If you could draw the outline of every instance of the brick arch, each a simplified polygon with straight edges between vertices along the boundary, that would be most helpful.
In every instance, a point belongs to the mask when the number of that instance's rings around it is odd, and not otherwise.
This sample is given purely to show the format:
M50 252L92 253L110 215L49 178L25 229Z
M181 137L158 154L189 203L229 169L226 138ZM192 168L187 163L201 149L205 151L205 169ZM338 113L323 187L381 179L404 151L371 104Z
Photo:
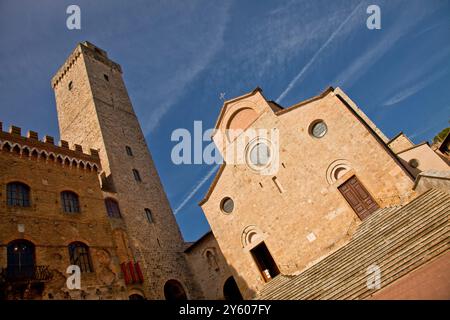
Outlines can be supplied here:
M4 239L4 244L8 244L14 241L19 240L25 240L30 242L34 244L36 246L34 247L39 247L39 240L36 238L25 233L18 237L16 236L18 235L11 235Z
M75 194L78 198L80 197L79 193L73 189L67 188L63 188L65 189L60 189L62 190L58 193L60 194L64 192L67 192Z
M12 148L11 151L11 152L19 154L21 154L22 150L21 146L17 143L15 143Z
M2 145L1 146L1 150L4 151L10 152L12 149L12 143L8 141L3 141ZM10 150L5 149L7 148Z
M187 300L188 298L187 291L184 285L178 280L174 279L167 280L163 288L164 292L164 297L169 301L180 301Z
M44 150L42 150L41 152L40 150L39 156L42 160L43 159L47 160L49 156L48 152Z
M64 156L63 158L63 162L64 166L69 166L70 168L71 164L71 158L67 156Z
M6 185L7 185L11 183L16 183L14 182L21 183L27 185L30 189L31 192L31 186L30 188L31 182L32 181L28 181L21 178L20 179L12 178L8 180L7 180L5 184Z
M142 290L135 288L131 288L133 289L129 289L128 293L128 297L131 301L133 296L137 299L136 296L140 296L144 300L146 299L145 296L144 292Z
M56 160L55 160L59 165L63 165L64 161L64 159L61 155L57 155L56 158Z
M28 146L24 146L21 151L22 156L30 157L29 156L31 155L31 151L29 147Z
M30 153L31 158L35 157L36 160L39 156L39 150L37 148L33 148Z
M80 236L78 236L75 238L66 239L63 246L67 249L70 244L76 243L80 243L85 244L91 251L92 246L92 242L88 239L84 237Z

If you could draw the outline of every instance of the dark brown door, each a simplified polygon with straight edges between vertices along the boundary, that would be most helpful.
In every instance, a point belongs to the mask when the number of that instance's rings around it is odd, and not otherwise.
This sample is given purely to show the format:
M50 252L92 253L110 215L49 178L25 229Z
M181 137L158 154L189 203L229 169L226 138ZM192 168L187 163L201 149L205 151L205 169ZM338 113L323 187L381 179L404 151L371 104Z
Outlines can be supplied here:
M364 219L379 208L378 204L375 201L370 195L355 175L338 188L344 197L362 221Z
M261 243L251 250L251 253L260 271L266 282L269 281L280 273L278 268L267 247L264 242Z

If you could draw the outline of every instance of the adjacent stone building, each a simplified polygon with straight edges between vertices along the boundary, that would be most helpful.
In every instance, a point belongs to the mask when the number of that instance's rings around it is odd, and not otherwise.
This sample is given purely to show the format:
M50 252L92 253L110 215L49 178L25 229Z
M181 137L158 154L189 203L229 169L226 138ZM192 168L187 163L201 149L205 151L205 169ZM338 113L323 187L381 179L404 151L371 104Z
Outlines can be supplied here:
M241 300L242 296L229 266L226 261L211 230L194 243L188 245L185 251L192 270L195 270L195 277L201 288L204 293L204 298L208 300Z
M70 150L66 141L62 141L60 146L55 145L52 137L46 136L44 141L38 141L38 133L30 131L26 137L22 137L20 128L12 126L9 132L3 132L0 122L0 267L3 268L0 277L0 295L7 299L99 299L128 298L120 268L111 230L105 208L105 201L97 179L101 168L100 160L96 150L90 150L89 154L83 153L81 146L76 145ZM67 267L72 264L78 264L82 269L82 290L68 290L66 285Z

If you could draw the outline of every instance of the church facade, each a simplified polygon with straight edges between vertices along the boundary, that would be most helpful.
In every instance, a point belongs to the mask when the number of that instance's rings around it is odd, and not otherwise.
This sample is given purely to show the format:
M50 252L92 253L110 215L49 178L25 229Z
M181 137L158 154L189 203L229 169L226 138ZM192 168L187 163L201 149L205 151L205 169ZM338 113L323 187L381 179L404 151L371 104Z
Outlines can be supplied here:
M387 208L401 208L425 191L436 186L448 193L450 189L449 164L426 144L415 145L402 133L390 141L348 96L339 88L329 88L317 96L287 108L265 98L258 87L252 92L225 102L219 115L212 138L225 160L204 198L200 203L224 256L231 267L244 298L255 297L272 286L273 294L262 297L275 298L277 292L284 292L281 298L293 298L289 277L305 273L324 259L347 249L349 243L355 243L355 238L365 227L362 223ZM428 169L439 173L430 178L431 183L424 189L417 188L417 182ZM432 276L434 280L448 278L448 273L441 270ZM327 296L305 292L302 298L313 299ZM307 286L313 293L314 283L297 283L299 289ZM229 157L230 150L242 150L241 155ZM449 265L448 243L447 248L443 264ZM358 274L366 274L364 269L348 271ZM279 133L272 138L270 134L257 134L272 131ZM331 280L339 276L328 270ZM435 213L449 217L448 211ZM358 283L365 283L363 277Z

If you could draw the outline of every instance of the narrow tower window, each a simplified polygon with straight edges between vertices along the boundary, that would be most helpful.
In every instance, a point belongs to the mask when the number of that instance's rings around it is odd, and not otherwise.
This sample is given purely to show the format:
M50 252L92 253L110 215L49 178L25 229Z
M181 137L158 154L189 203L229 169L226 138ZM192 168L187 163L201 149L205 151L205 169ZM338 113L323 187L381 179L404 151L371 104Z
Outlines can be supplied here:
M71 80L68 84L68 87L69 91L72 90L73 86L73 82Z
M105 80L109 82L109 76L105 74L103 75Z
M131 147L127 146L126 147L125 146L127 155L132 156L133 156L133 153Z
M136 181L141 182L142 180L140 176L139 171L135 169L133 169L133 174Z
M146 208L145 209L145 214L147 219L149 223L153 223L154 222L153 219L152 213L150 209Z

